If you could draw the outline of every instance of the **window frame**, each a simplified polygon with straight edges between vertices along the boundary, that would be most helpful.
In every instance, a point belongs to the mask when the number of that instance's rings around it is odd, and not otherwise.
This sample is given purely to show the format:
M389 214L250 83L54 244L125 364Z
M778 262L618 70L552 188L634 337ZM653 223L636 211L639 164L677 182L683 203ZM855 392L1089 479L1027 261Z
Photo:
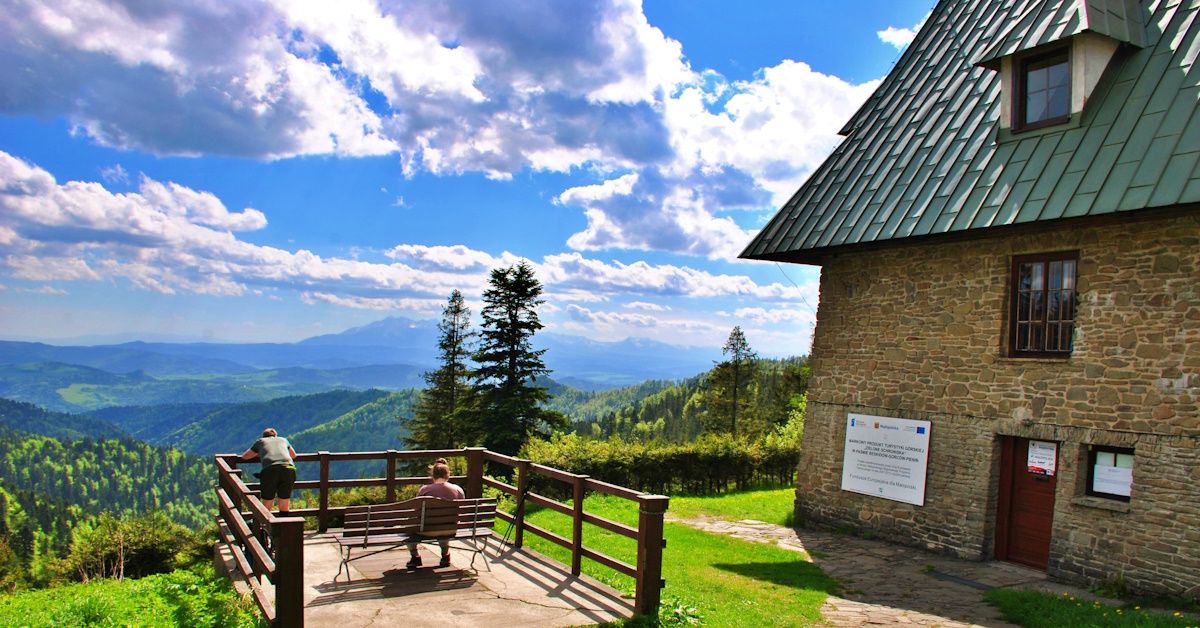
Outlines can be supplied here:
M1073 80L1071 46L1060 46L1015 58L1013 62L1012 118L1011 130L1014 134L1067 123L1071 120L1071 94ZM1025 123L1028 73L1030 66L1059 58L1064 58L1067 68L1067 95L1068 107L1065 115L1045 119L1030 123Z
M1078 319L1078 293L1079 255L1077 250L1018 255L1012 256L1009 273L1007 341L1007 357L1029 358L1069 359L1074 352L1074 340ZM1040 263L1045 267L1042 294L1047 296L1050 291L1048 266L1053 262L1070 261L1074 263L1074 276L1072 282L1072 306L1070 319L1058 318L1055 322L1061 325L1064 320L1069 320L1071 325L1070 350L1049 350L1045 348L1046 333L1049 327L1049 298L1045 299L1040 320L1043 341L1040 349L1028 350L1019 349L1018 338L1019 326L1018 307L1020 299L1020 270L1022 265L1032 263Z
M1130 496L1108 493L1093 490L1095 465L1098 453L1106 453L1130 455L1136 460L1135 448L1104 445L1087 445L1087 464L1085 476L1085 495L1093 497L1128 503L1132 500ZM1132 479L1130 485L1132 494Z

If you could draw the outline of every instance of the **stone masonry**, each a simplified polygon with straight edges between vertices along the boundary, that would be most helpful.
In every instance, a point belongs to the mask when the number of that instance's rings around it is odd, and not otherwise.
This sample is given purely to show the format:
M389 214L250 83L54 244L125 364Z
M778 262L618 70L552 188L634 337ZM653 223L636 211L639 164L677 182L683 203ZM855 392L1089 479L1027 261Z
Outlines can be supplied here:
M913 244L835 255L825 259L812 357L813 372L798 483L797 514L803 520L870 531L888 539L972 559L992 557L1001 439L1004 435L1060 442L1049 575L1075 582L1122 581L1130 590L1180 595L1200 584L1200 215L1192 208L1100 226L1065 226L1032 233L949 243ZM1074 351L1067 360L1006 357L1008 283L1013 255L1078 250L1078 303ZM840 490L846 414L851 412L932 421L925 504L920 507ZM1088 444L1132 447L1135 451L1132 496L1128 503L1084 496Z

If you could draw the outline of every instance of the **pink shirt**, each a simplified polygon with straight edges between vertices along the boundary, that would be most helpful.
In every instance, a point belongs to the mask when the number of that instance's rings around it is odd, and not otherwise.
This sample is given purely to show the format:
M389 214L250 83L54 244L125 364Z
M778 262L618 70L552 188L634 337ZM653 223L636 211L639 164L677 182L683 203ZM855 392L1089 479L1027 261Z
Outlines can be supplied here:
M424 486L419 490L417 496L432 496L444 499L465 499L465 494L462 488L450 482L439 483L438 481Z

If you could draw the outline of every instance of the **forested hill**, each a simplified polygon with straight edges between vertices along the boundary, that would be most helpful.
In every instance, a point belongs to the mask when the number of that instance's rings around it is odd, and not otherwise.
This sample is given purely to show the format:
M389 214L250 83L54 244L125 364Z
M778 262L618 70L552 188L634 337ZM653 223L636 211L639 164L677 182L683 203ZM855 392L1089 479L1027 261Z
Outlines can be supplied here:
M725 432L732 401L727 389L718 384L719 367L709 372L663 388L619 409L605 413L594 420L573 420L575 431L584 435L603 437L615 435L642 440L658 438L672 442L686 442L695 438L707 428ZM739 434L760 434L786 422L797 397L807 392L809 369L806 358L790 358L781 360L756 360L746 377L737 403Z
M87 416L53 412L32 404L0 398L0 426L6 427L26 432L63 439L96 438L117 438L128 435L119 428L104 420Z
M61 555L70 547L73 529L86 515L81 507L31 491L15 489L0 481L0 545L7 545L15 559L20 562L20 566L0 564L0 591L10 590L15 583L6 581L15 574L28 569L37 554L48 555Z
M61 440L0 428L0 482L16 490L33 492L77 505L89 513L112 512L141 512L158 508L175 520L191 527L198 527L210 521L215 509L212 463L173 449L163 449L130 438L101 440Z
M389 395L387 391L373 389L365 391L340 390L311 395L283 397L268 401L230 405L206 414L198 420L156 440L189 452L204 455L242 452L258 438L265 427L274 427L283 435L288 437L330 421L363 406Z
M563 413L574 423L590 423L596 421L602 417L633 405L650 396L673 386L679 383L665 380L649 380L635 385L600 391L585 391L561 384L549 378L538 379L536 384L547 388L552 398L545 404L548 409Z
M175 404L144 406L118 406L102 408L88 413L92 416L115 425L134 437L155 444L163 444L163 439L169 434L211 413L231 405L227 403L177 403Z

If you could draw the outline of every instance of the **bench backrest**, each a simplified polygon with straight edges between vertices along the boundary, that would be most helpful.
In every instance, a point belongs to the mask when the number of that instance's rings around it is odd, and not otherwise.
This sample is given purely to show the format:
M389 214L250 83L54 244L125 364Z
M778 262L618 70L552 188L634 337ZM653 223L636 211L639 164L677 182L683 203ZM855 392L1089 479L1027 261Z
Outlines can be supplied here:
M455 536L460 530L470 530L473 535L480 529L493 527L496 514L496 500L491 498L448 500L430 496L423 496L399 502L349 507L345 511L342 537L363 537L364 544L373 536L404 534L427 537Z

